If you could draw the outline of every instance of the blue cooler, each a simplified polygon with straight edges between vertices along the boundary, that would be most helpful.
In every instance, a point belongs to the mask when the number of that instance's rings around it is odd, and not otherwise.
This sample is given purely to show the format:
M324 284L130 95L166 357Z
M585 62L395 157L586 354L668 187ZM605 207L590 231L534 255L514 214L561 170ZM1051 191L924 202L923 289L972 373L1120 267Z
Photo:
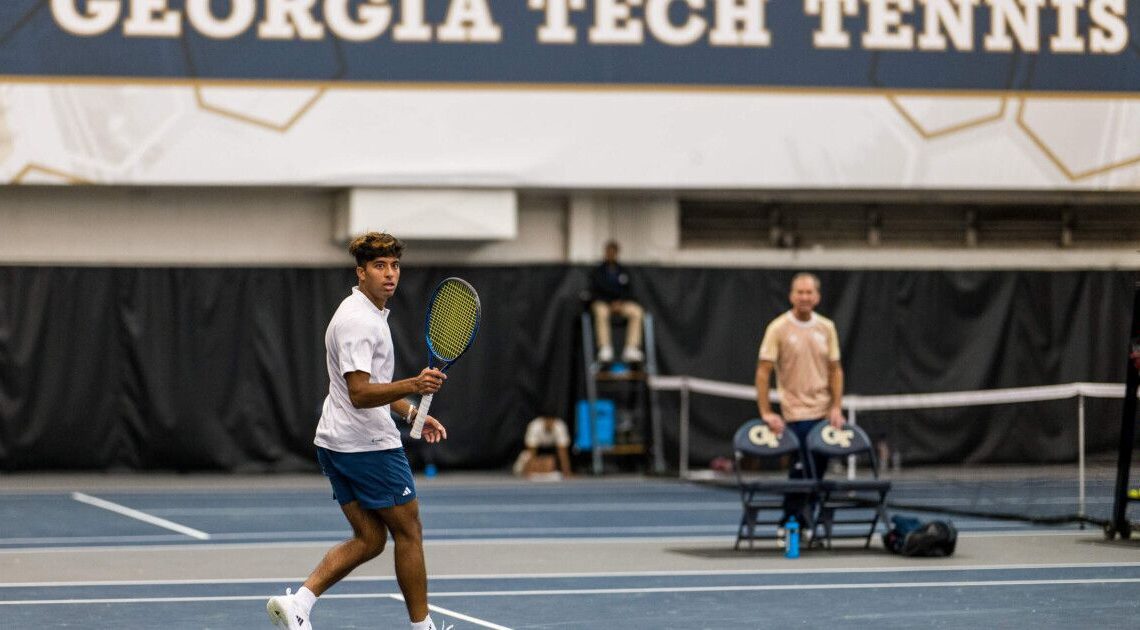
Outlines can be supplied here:
M594 406L599 446L610 446L614 445L615 425L615 406L614 401L606 399L597 399ZM575 446L580 450L589 450L593 448L592 429L589 411L589 400L579 400L576 409L576 438Z

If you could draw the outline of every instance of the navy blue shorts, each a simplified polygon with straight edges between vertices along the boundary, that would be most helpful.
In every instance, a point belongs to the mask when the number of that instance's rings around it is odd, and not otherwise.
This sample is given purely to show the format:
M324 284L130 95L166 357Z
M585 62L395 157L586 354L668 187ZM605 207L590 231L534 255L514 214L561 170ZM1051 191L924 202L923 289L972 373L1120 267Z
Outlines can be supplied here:
M318 458L322 471L329 479L333 489L334 497L341 506L357 500L363 509L375 509L388 508L408 503L416 498L415 486L411 470L403 448L375 451L343 453L318 447Z

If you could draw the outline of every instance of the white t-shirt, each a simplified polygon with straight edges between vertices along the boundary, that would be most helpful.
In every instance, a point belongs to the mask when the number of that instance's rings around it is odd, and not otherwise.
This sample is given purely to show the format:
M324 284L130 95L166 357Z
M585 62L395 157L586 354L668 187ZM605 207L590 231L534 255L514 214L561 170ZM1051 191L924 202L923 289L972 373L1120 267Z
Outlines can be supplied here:
M355 286L350 295L344 299L331 319L325 335L327 367L330 380L329 393L324 402L314 442L317 446L340 452L358 452L393 449L402 446L400 434L390 414L390 405L359 410L353 406L349 396L345 373L360 371L370 374L370 383L387 383L392 381L394 369L394 348L387 318L390 310L378 308Z
M556 419L551 430L547 431L543 417L539 417L532 420L528 425L524 440L525 447L532 448L568 447L571 442L566 423L561 419Z

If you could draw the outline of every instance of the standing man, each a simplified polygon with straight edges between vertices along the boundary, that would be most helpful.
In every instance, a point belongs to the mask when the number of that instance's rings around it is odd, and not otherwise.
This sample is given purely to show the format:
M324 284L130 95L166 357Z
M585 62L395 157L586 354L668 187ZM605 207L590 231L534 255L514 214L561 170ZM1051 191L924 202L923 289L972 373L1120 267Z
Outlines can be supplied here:
M629 272L618 262L619 244L611 239L605 245L603 261L591 272L590 281L592 302L591 307L594 319L597 348L597 361L604 363L613 362L614 352L611 340L610 315L615 312L627 319L626 339L622 355L622 361L631 363L643 361L644 357L641 347L643 309L632 297Z
M760 347L755 380L759 410L762 419L777 435L790 428L801 442L801 459L789 473L791 479L807 478L810 474L804 470L808 456L806 438L817 423L827 420L834 428L846 423L841 408L843 377L837 331L832 321L813 311L820 301L820 280L812 273L799 273L793 277L789 298L793 309L776 318L767 327ZM769 398L770 376L775 367L781 402L781 414L774 413ZM804 504L789 500L786 496L784 506L785 518L795 514L801 523L811 523L803 512ZM822 477L827 458L816 458L813 463L818 475Z
M394 295L399 281L403 243L387 233L370 232L354 240L348 249L355 258L358 284L337 308L324 335L330 385L315 436L319 463L353 532L353 537L330 549L297 592L270 598L266 608L274 625L294 630L308 630L310 611L319 596L357 567L382 553L390 530L395 544L395 572L414 630L436 630L428 614L427 583L417 499L412 475L392 413L411 419L413 409L404 399L407 395L436 393L446 377L439 369L425 369L415 377L393 382L394 350L385 303ZM435 418L427 417L422 436L431 444L446 438L446 430Z

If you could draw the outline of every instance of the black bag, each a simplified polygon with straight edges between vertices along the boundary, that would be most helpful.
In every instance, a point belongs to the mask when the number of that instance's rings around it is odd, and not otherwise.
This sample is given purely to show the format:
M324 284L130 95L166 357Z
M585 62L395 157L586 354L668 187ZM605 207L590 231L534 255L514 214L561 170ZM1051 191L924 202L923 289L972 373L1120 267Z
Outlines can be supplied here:
M892 552L907 556L922 557L942 557L952 555L956 547L957 531L952 522L942 521L934 521L923 523L915 518L895 515L891 519L891 527L883 536L883 541L886 548Z

